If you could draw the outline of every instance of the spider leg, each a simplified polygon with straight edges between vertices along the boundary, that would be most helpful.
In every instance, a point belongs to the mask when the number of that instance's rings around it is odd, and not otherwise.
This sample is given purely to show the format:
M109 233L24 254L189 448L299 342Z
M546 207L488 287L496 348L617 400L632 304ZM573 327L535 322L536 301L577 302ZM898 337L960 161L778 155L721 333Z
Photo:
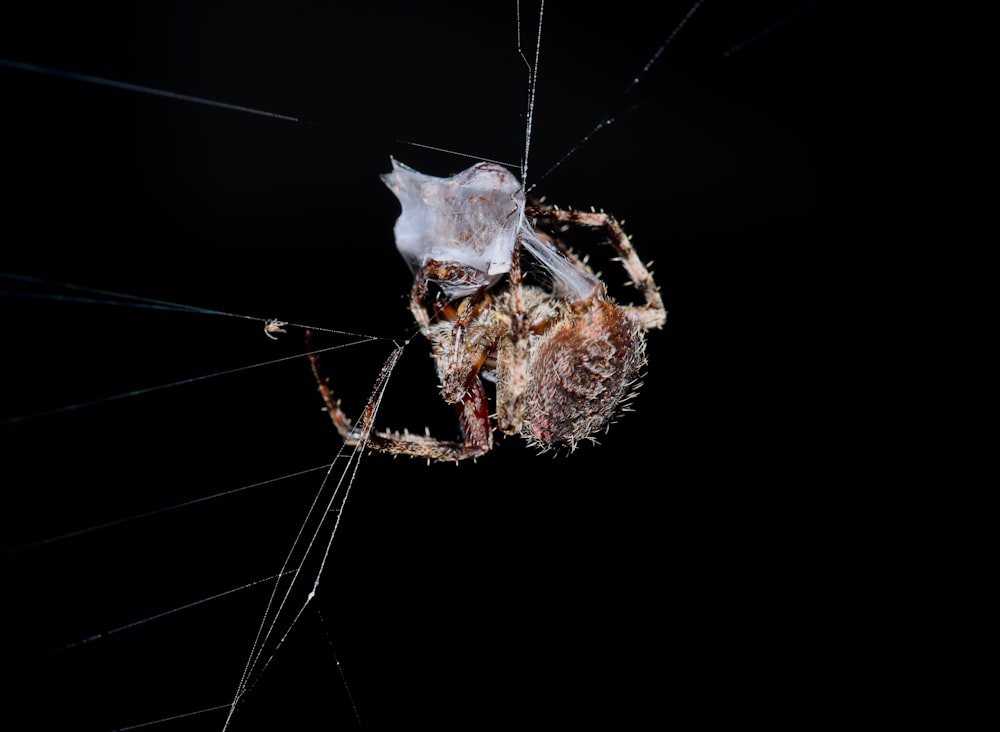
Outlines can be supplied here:
M497 420L498 428L507 434L516 434L520 431L524 412L524 401L523 397L527 383L528 352L530 343L530 330L524 300L522 272L520 266L520 244L518 240L513 250L509 279L510 299L512 319L508 344L501 349L500 357L503 361L505 376L503 384L498 384L498 407ZM501 389L505 396L500 398Z
M335 398L326 378L321 375L319 365L319 358L312 348L312 338L310 330L306 330L305 340L312 371L325 404L325 409L345 442L352 445L356 444L360 431L354 431L352 421L342 410L340 406L340 400Z
M431 342L439 344L435 355L442 396L448 403L457 405L466 399L472 381L478 381L478 374L485 360L485 353L491 350L503 327L497 323L494 328L472 332L468 326L493 300L484 285L455 303L438 295L429 308L426 302L429 292L430 273L454 277L461 276L461 268L432 260L416 275L410 298L410 309L422 332ZM446 354L447 364L440 361L442 354Z
M371 431L381 387L402 351L398 348L384 367L375 390L368 402L358 426L354 426L352 421L340 407L340 400L335 397L327 379L321 375L318 355L312 351L311 333L306 331L306 340L312 371L332 422L346 445L355 447L362 445L374 451L441 461L456 461L477 457L492 449L492 427L489 417L489 407L486 395L477 372L468 378L466 394L456 405L463 436L463 442L437 440L429 435L418 435L407 432Z
M626 271L631 285L642 294L645 301L645 306L620 306L625 310L630 311L639 321L645 329L661 328L665 323L667 314L657 285L647 267L639 258L634 249L628 236L614 217L603 212L583 212L557 209L545 207L542 211L543 217L559 222L603 230L607 232L611 244L619 254L617 259Z

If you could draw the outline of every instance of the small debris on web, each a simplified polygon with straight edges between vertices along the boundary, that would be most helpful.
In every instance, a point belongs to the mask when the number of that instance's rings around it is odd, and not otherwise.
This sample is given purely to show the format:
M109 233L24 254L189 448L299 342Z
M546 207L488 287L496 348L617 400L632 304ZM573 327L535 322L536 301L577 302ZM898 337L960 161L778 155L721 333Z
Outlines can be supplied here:
M283 327L289 324L285 321L283 321L276 319L270 319L265 322L264 331L267 336L273 340L278 340L277 334L283 334L287 332Z

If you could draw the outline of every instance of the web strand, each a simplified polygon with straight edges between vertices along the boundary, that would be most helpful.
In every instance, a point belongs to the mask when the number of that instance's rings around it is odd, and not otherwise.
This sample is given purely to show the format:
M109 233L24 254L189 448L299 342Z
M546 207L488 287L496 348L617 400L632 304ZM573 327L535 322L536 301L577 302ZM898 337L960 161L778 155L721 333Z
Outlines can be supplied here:
M224 728L228 728L240 700L251 687L252 680L267 668L308 605L316 596L333 543L339 529L344 509L357 475L362 457L367 449L375 417L378 413L388 382L405 348L405 344L397 346L384 363L365 411L367 416L359 442L350 453L348 464L342 470L313 532L304 549L301 560L291 574L291 579L281 600L275 605L278 589L276 585L269 600L246 665L234 696ZM327 537L309 593L265 659L261 660L272 636L278 628L279 619L290 600L292 591L317 543L323 534ZM282 566L280 574L285 575L326 488L332 474L328 471L305 518ZM325 527L328 517L334 515L332 527ZM345 452L346 446L341 445L338 457ZM337 460L331 463L331 471Z
M299 118L258 109L145 86L33 64L4 59L0 59L0 67L8 68L60 78L127 91L165 98L173 101L188 102L233 111L257 115L290 122L301 122Z

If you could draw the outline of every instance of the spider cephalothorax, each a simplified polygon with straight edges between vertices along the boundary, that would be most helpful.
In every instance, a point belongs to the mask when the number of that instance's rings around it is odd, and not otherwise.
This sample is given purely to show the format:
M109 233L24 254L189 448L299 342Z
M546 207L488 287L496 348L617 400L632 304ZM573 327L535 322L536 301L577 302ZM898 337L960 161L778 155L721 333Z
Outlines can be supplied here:
M365 439L370 449L437 460L458 460L482 455L493 447L493 430L520 435L542 449L574 446L606 429L637 390L645 360L645 330L662 327L667 316L652 276L637 256L618 222L608 214L572 212L525 202L523 191L513 174L498 165L483 162L450 178L427 177L393 160L393 171L382 178L402 202L403 211L395 227L397 246L415 273L409 308L431 345L444 400L456 406L463 440L447 441L409 433L372 432L369 424L358 430L341 410L326 380L320 376L316 355L310 357L328 413L347 444L357 444ZM559 241L559 232L574 226L604 231L633 287L643 295L643 305L620 305L610 297L603 282ZM524 252L534 261L543 284L524 282ZM483 380L496 384L495 408L491 411Z

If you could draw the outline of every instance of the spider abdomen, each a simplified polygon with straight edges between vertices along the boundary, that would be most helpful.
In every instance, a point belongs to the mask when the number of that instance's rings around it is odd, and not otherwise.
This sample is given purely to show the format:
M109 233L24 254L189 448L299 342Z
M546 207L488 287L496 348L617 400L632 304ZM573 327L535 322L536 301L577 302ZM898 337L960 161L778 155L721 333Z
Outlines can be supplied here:
M526 438L544 447L566 445L572 449L577 442L605 429L612 421L637 388L645 360L645 334L633 316L604 298L597 298L584 314L557 323L536 342L530 355L528 385L525 396L522 432Z

